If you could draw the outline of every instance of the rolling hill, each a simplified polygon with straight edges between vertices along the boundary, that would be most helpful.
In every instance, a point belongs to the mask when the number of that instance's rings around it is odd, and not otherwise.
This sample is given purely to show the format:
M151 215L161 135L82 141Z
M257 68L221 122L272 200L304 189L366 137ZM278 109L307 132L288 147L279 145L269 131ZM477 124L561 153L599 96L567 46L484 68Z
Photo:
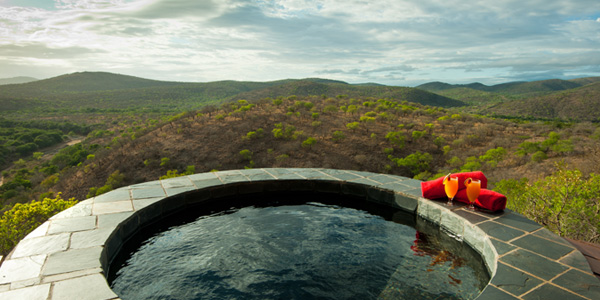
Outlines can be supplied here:
M484 113L502 116L533 117L540 118L585 121L592 121L596 122L600 121L600 82L596 82L582 87L557 92L546 95L515 101L509 101L497 104L487 108L482 111Z
M4 110L43 109L125 109L180 110L194 109L209 104L217 104L238 99L259 100L268 97L275 98L281 96L297 95L302 96L315 95L331 97L344 94L350 96L367 96L404 100L421 104L446 107L463 106L463 102L441 96L413 88L384 86L380 85L353 85L340 81L316 78L300 79L290 79L267 82L220 81L203 83L190 83L157 81L130 76L100 72L84 72L69 74L25 84L0 86L0 107Z
M38 79L31 77L27 77L22 76L18 77L6 78L0 79L0 85L17 84L27 83L30 82L37 81Z

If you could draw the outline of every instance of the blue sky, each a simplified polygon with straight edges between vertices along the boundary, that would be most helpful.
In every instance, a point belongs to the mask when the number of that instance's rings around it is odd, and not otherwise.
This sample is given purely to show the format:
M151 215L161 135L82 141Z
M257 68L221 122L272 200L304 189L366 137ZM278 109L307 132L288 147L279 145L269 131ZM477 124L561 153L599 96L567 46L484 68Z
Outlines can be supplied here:
M600 76L600 2L596 0L419 0L365 1L361 0L55 0L0 0L0 78L23 76L46 78L79 71L105 71L161 80L188 81L244 80L263 81L293 78L320 77L347 81L352 83L373 82L391 85L412 86L431 81L458 83L480 82L490 84L512 81Z

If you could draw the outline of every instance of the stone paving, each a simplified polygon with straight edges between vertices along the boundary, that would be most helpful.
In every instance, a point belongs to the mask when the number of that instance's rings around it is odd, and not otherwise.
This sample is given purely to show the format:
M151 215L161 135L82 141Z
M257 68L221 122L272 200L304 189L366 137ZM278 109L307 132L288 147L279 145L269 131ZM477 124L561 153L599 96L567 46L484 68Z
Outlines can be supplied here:
M477 299L600 299L600 281L594 277L584 256L568 242L539 225L508 209L500 213L490 214L479 211L470 211L461 205L449 207L442 201L434 201L421 198L420 181L403 177L347 170L286 168L239 170L205 173L132 185L84 201L54 216L24 238L6 258L0 268L0 299L56 300L61 299L119 299L108 285L104 275L110 262L118 252L124 241L142 227L179 211L192 208L208 199L267 191L310 191L345 194L364 197L366 201L381 203L413 212L437 224L443 229L469 245L482 255L491 277L490 283Z

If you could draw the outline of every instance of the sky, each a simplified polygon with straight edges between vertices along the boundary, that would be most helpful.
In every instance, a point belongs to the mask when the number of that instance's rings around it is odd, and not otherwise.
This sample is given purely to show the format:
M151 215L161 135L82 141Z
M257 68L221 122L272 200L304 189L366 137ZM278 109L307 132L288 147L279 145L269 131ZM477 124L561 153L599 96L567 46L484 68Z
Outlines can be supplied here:
M351 83L374 82L387 85L412 86L433 81L461 84L479 82L489 85L512 81L529 81L556 78L566 79L600 75L600 1L594 0L263 0L0 0L0 78L29 76L41 79L82 71L103 71L160 80L194 82L206 82L222 80L257 81L315 77L341 80Z

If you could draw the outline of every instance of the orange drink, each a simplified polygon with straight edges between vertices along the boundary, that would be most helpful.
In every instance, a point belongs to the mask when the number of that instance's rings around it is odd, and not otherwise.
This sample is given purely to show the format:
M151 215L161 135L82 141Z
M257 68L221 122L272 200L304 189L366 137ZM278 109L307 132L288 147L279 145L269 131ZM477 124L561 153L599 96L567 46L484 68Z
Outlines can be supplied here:
M456 177L451 177L451 174L448 174L444 179L443 181L445 192L449 200L448 201L447 205L452 205L453 198L454 198L458 190L458 178Z
M469 201L470 202L469 209L473 210L475 209L474 204L478 197L480 193L481 184L481 180L475 180L471 178L469 178L465 180L465 182L466 190Z

